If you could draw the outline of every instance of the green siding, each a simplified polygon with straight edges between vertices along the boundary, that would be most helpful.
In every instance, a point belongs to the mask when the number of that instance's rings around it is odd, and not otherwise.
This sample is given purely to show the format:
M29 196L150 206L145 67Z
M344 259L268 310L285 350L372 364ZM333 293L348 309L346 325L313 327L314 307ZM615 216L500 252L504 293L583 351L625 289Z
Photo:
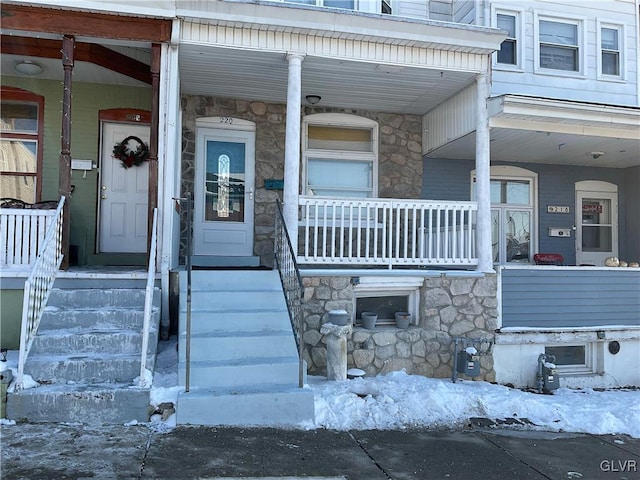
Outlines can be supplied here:
M98 111L103 109L118 108L126 108L151 109L151 87L133 87L76 82L72 87L72 107L71 152L72 158L98 160L99 140L99 130ZM45 116L42 200L58 199L58 189L59 157L61 145L62 95L63 89L60 81L1 76L2 85L11 86L27 90L45 97ZM110 258L93 255L96 233L98 174L97 170L91 170L84 179L83 172L75 171L70 182L76 187L70 200L71 210L71 227L70 244L79 246L79 264L106 263Z
M23 290L6 290L0 290L0 347L4 349L15 350L19 349L23 296Z

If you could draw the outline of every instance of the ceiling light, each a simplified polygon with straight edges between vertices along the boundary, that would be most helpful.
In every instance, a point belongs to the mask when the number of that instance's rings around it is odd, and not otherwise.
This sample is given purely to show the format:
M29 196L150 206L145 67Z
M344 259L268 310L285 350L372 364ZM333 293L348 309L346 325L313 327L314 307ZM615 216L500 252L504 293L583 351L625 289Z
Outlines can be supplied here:
M605 154L605 152L597 151L592 151L594 152L589 152L589 155L595 160L599 158Z
M31 76L40 74L44 71L42 67L38 64L29 60L25 60L21 62L16 64L15 69L18 72L25 75L31 75Z
M319 103L321 99L321 96L317 95L308 95L305 97L308 103L312 105L315 105Z

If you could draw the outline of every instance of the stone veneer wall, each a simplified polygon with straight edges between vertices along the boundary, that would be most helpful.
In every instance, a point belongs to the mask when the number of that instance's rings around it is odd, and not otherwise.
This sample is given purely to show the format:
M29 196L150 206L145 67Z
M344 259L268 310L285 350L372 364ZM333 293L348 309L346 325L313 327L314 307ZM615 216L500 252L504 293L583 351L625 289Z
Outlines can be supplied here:
M271 266L273 259L273 240L275 205L276 198L281 197L281 191L265 190L265 179L282 179L284 170L285 130L286 105L236 99L186 95L182 99L183 121L182 156L182 193L194 190L196 130L196 119L201 117L228 116L256 122L255 226L254 235L254 254L260 256L262 265ZM421 117L416 115L406 115L320 107L303 107L303 114L335 112L352 114L376 120L379 124L380 135L379 144L379 196L391 198L420 198L423 167L421 151ZM186 236L186 225L184 210L181 225L181 255L183 255Z
M369 376L404 369L409 373L439 378L447 378L451 376L454 364L454 337L483 338L493 340L497 322L497 278L495 274L480 276L458 276L444 273L440 275L426 277L420 289L419 317L417 323L404 331L393 326L377 326L373 331L356 326L347 341L348 357L348 368L361 368ZM308 363L310 374L326 375L326 346L319 327L328 320L327 312L336 309L345 309L353 316L354 303L351 277L343 276L303 277L305 288L305 359ZM495 381L492 354L481 355L481 378L487 381Z

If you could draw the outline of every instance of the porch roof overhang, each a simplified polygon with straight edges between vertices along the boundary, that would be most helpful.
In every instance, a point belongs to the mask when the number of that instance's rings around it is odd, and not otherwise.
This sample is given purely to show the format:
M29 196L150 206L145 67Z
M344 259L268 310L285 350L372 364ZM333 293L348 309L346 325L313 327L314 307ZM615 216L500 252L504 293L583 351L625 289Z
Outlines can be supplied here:
M491 161L538 163L617 168L625 168L640 165L640 108L514 95L503 95L489 99L489 109L491 133ZM475 133L471 132L429 152L427 156L435 158L466 159L475 159Z
M386 16L344 12L336 13L326 9L295 7L285 4L269 5L264 2L197 2L178 3L178 15L184 18L180 33L180 68L182 93L234 98L284 104L287 97L287 53L304 54L302 69L302 96L317 95L322 98L321 107L335 107L397 113L422 114L472 83L479 73L488 72L490 65L490 53L498 48L505 35L500 30L430 21L417 21Z

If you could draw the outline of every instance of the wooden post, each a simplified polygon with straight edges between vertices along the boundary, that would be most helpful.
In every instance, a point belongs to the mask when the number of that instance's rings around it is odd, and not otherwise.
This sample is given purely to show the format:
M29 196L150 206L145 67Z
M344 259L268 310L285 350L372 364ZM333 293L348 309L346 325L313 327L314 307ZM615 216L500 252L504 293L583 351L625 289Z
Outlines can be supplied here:
M64 72L62 112L61 133L61 151L59 159L59 195L66 198L63 209L62 238L62 248L63 258L61 266L61 270L67 270L69 266L70 209L71 187L71 154L70 150L71 130L72 83L72 73L74 65L74 53L75 41L74 37L65 35L63 38L62 61Z
M149 254L151 245L153 212L157 205L158 177L158 139L159 117L159 78L161 59L161 44L152 44L151 70L152 82L152 96L151 117L149 155L148 204L148 218L147 253Z

